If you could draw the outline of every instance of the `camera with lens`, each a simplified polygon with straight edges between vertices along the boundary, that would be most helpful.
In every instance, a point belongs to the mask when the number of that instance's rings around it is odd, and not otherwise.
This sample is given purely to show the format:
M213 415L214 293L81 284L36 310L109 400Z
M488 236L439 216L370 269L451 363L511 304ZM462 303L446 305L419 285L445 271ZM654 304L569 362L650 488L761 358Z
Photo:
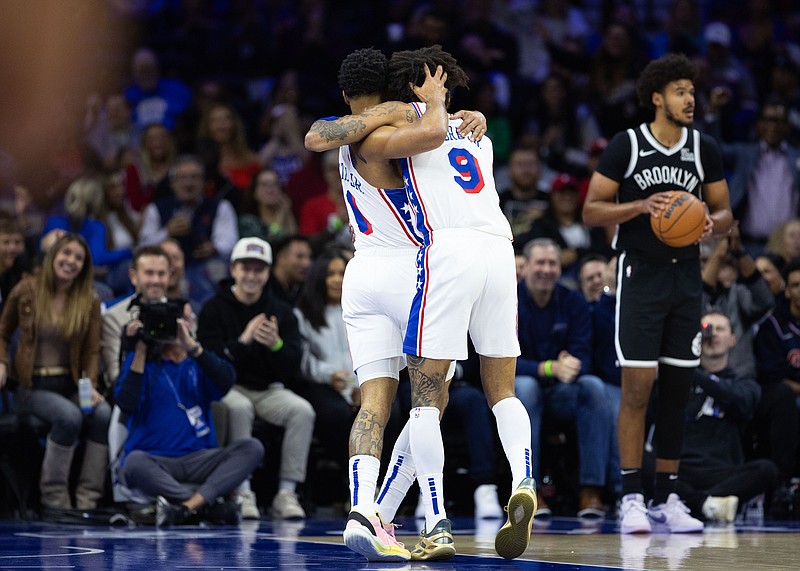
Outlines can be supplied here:
M702 339L706 340L712 338L714 333L713 330L713 326L711 323L707 323L703 322L701 327L701 331Z
M143 324L141 332L142 340L149 344L162 343L172 341L177 338L177 319L183 316L186 301L182 299L167 299L166 301L150 303L139 301L135 304L140 308L139 317Z

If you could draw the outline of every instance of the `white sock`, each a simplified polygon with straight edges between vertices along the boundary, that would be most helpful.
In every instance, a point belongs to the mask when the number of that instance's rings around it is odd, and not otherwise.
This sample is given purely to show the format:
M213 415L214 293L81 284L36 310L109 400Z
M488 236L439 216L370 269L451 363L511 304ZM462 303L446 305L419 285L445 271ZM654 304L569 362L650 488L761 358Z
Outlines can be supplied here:
M519 399L515 397L510 397L497 402L492 409L495 416L499 436L505 453L510 465L512 478L512 494L524 478L531 477L532 473L532 456L530 419L526 409Z
M447 517L444 504L443 485L444 450L439 421L439 409L435 407L418 407L411 410L410 415L410 446L417 470L419 486L422 492L426 515L426 530L431 530L441 520Z
M279 482L279 491L284 489L289 491L294 494L296 491L297 482L291 480L285 479L281 479Z
M374 516L376 512L375 505L375 494L380 468L380 459L367 455L355 455L349 459L349 474L351 501L351 509L359 512L366 516Z
M385 523L393 522L399 507L416 477L415 467L409 444L410 432L410 419L406 424L398 437L393 449L391 459L376 502L377 512Z

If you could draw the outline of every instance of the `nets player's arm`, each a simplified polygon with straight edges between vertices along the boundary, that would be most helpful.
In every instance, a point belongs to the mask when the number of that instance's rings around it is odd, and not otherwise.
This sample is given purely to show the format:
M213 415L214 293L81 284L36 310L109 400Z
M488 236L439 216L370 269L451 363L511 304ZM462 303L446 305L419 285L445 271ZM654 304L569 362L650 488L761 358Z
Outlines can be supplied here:
M704 133L701 137L701 155L705 176L703 184L703 198L708 208L707 223L703 238L712 234L727 234L731 229L733 222L733 217L730 204L729 190L724 174L721 154L715 141Z
M617 195L628 165L631 149L630 142L626 132L621 132L614 137L604 152L596 172L592 175L583 209L583 222L588 226L607 226L624 223L642 214L658 215L666 208L668 193L654 193L642 199L625 202L617 202Z

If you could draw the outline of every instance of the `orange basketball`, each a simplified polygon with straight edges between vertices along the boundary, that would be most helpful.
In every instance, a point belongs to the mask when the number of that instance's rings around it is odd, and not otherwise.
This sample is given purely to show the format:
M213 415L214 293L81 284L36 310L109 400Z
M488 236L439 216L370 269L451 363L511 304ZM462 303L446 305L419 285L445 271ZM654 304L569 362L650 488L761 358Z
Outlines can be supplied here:
M669 204L659 217L650 217L651 226L654 233L662 242L673 247L684 247L697 242L702 235L706 224L706 208L700 200L689 192L681 190L670 191Z

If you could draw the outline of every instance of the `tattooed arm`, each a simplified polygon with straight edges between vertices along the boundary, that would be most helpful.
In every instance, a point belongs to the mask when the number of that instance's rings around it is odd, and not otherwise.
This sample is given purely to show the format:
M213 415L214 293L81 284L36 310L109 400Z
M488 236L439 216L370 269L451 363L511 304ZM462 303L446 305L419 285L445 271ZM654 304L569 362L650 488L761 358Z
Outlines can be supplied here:
M397 127L417 121L416 113L410 104L393 101L389 101L368 108L358 115L349 115L333 120L321 119L314 122L305 137L305 148L311 151L320 152L357 142L361 140L380 126L393 126Z

